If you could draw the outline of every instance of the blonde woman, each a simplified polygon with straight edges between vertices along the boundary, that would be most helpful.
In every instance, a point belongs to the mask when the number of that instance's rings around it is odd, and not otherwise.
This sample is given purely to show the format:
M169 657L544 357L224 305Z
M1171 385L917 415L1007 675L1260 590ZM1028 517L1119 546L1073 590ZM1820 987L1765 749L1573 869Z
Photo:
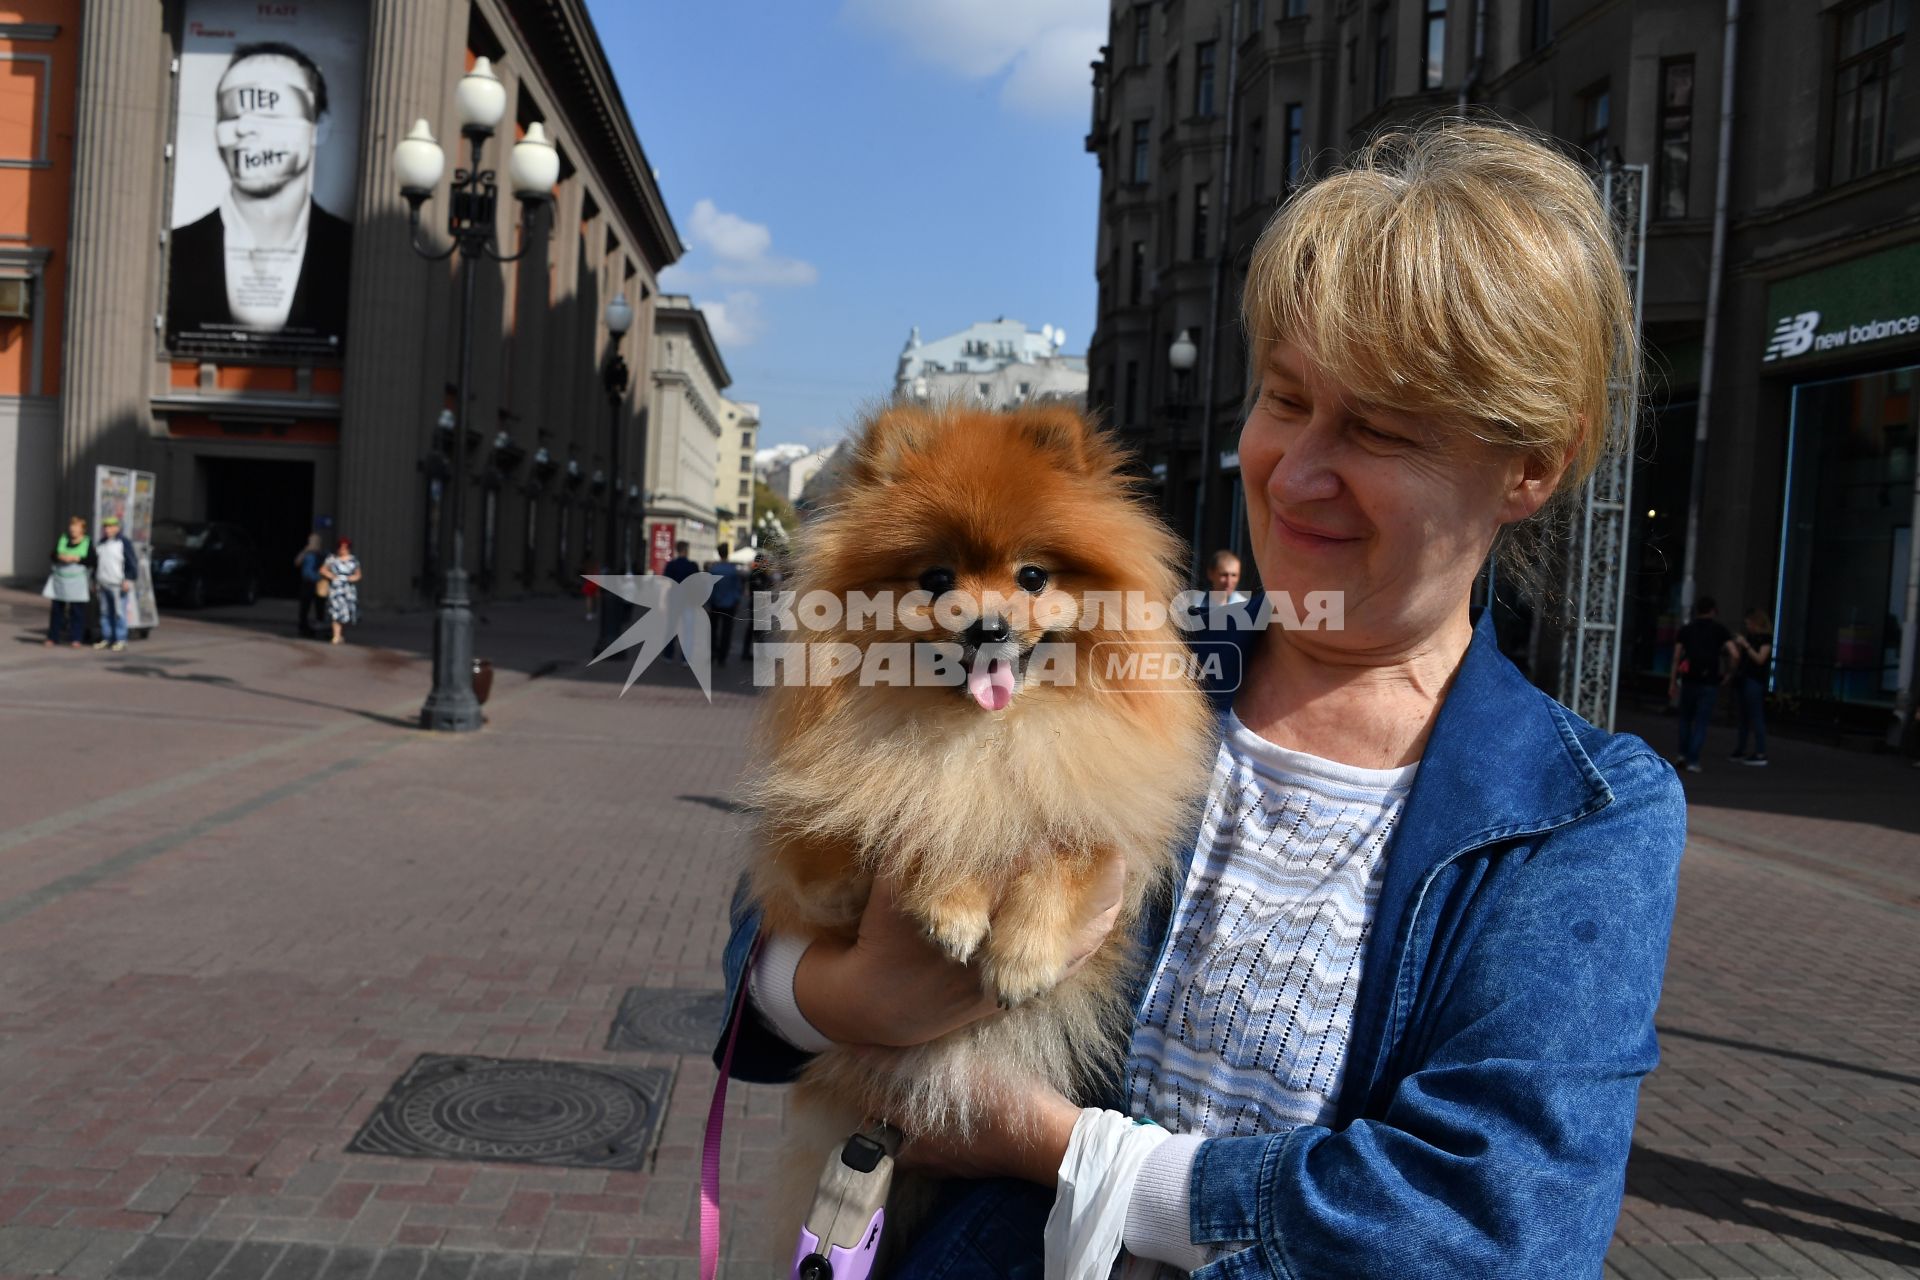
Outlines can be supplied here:
M1222 688L1216 781L1169 898L1144 924L1143 970L1124 1070L1097 1107L1015 1080L998 1081L987 1102L995 1118L966 1141L912 1143L902 1158L958 1176L951 1203L891 1276L1040 1274L1104 1279L1118 1254L1231 1277L1568 1276L1599 1273L1620 1204L1640 1079L1657 1061L1654 1025L1684 834L1684 801L1672 767L1639 739L1596 730L1531 686L1497 649L1489 617L1468 607L1475 574L1495 548L1514 572L1537 569L1535 530L1620 442L1610 435L1635 373L1629 301L1589 176L1549 147L1503 128L1455 124L1388 136L1283 207L1255 246L1242 304L1255 383L1239 447L1253 559L1268 593L1341 592L1344 628L1238 630L1216 639L1238 688ZM948 962L899 915L882 884L853 943L812 945L784 970L756 969L734 1069L744 1079L783 1080L822 1042L913 1045L997 1012L971 973ZM757 930L751 916L738 920L728 956L732 981Z

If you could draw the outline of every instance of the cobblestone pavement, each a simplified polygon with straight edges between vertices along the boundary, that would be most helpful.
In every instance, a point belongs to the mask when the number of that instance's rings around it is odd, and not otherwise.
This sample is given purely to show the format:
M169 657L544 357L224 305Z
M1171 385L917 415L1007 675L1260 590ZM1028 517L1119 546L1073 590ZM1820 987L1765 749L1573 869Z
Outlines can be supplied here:
M735 664L706 703L681 667L650 672L621 699L622 663L585 669L592 634L571 601L494 605L478 645L500 668L484 733L432 738L410 728L428 685L429 614L374 620L342 648L294 640L284 604L174 616L122 655L42 649L38 597L1 590L0 721L0 1274L87 1277L690 1277L694 1272L694 1182L712 1071L701 1055L606 1050L609 1027L629 987L711 989L745 831L730 801L754 701ZM1920 1269L1920 777L1895 761L1780 741L1765 772L1718 762L1687 783L1698 801L1661 1024L1665 1061L1646 1086L1627 1203L1608 1273L1627 1277L1900 1275ZM666 1068L674 1077L652 1162L641 1172L352 1155L345 1148L391 1086L424 1053ZM723 1164L723 1196L748 1216L782 1131L778 1091L735 1086ZM772 1269L743 1255L725 1275Z

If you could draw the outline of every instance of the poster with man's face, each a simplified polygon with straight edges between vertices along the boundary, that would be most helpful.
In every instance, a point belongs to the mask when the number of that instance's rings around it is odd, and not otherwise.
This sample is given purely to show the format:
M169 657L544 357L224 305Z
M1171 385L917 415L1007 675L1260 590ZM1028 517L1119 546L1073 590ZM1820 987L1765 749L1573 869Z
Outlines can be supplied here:
M282 360L343 355L358 157L367 0L305 0L264 5L255 0L186 0L178 84L167 300L166 344L173 355Z

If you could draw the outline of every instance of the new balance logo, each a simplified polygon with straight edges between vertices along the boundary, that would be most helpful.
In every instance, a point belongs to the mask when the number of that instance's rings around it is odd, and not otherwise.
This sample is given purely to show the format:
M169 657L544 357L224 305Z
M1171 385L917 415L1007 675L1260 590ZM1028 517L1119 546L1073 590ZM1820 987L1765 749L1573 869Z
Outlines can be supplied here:
M1764 356L1764 361L1796 357L1804 354L1812 348L1822 313L1815 311L1807 311L1784 317L1773 332Z

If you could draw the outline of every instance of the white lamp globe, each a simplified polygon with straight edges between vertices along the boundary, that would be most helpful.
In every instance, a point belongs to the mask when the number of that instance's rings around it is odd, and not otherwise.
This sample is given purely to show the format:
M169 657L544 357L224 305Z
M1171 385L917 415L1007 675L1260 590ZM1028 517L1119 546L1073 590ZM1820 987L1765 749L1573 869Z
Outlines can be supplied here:
M634 311L624 294L616 293L608 303L605 319L609 332L616 338L623 336L631 327L634 317Z
M509 178L515 195L524 199L547 199L559 178L560 162L558 151L547 137L543 124L536 121L528 126L526 134L512 149L509 161Z
M493 72L488 57L479 57L472 68L458 83L456 90L456 105L463 130L491 133L504 117L507 104L506 89Z
M423 197L431 194L444 172L445 162L444 151L434 139L427 121L420 118L395 149L393 163L403 194Z
M1176 371L1185 373L1194 367L1197 357L1197 348L1192 340L1190 330L1182 329L1168 350L1169 365Z

